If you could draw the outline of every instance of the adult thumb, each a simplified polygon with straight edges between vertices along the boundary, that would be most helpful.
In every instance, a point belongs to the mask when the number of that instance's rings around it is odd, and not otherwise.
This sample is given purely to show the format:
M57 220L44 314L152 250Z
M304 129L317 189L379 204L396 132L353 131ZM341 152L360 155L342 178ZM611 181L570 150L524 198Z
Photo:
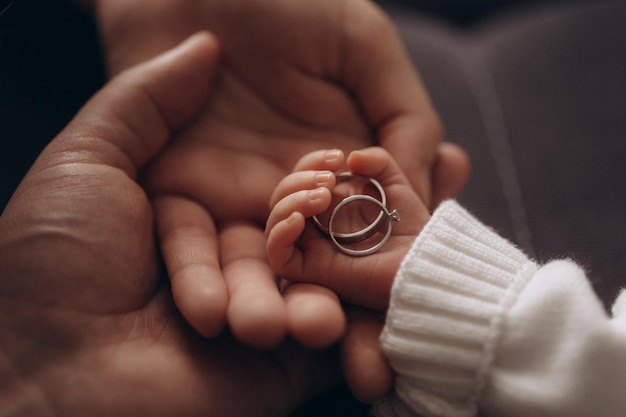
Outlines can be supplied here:
M352 21L347 41L350 46L345 48L346 54L343 60L343 74L347 83L357 98L369 123L376 131L378 143L390 152L402 169L421 198L430 206L432 199L431 171L437 156L438 146L444 135L443 126L428 95L427 91L408 54L397 31L389 17L373 1L361 4L361 16L351 15Z
M162 149L174 132L180 129L195 117L208 97L218 64L218 42L210 33L202 32L192 36L173 49L121 73L113 79L86 104L71 122L44 151L33 168L37 169L36 164L52 165L77 162L103 164L122 169L130 178L135 178L137 171Z

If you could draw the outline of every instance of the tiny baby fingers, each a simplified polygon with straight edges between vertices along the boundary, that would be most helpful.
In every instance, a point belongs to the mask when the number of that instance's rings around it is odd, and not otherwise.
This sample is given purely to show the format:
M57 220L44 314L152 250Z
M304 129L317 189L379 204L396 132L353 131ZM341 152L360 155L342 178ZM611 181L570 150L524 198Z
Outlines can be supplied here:
M273 208L266 223L266 235L273 227L278 222L289 217L293 212L299 212L306 218L325 211L331 203L331 193L329 189L323 187L312 190L304 190L298 191L287 196L280 200Z
M341 150L335 149L329 149L325 150L320 150L311 152L303 156L296 164L293 170L295 172L307 170L327 170L334 171L338 170L343 166L345 158L344 154Z
M168 272L174 300L179 310L191 326L205 336L216 336L225 325L228 300L228 292L220 269L216 231L210 214L197 202L182 197L172 196L158 196L153 202L156 218L156 224L162 253Z
M295 212L285 219L277 223L269 232L266 245L269 264L275 272L282 274L289 265L301 263L301 254L294 245L304 230L305 226L305 219L301 213Z
M331 189L335 187L336 181L335 177L331 171L325 170L318 171L312 170L308 170L306 171L294 172L283 179L276 188L270 200L270 208L274 207L279 201L292 194L302 190L311 190L323 187Z

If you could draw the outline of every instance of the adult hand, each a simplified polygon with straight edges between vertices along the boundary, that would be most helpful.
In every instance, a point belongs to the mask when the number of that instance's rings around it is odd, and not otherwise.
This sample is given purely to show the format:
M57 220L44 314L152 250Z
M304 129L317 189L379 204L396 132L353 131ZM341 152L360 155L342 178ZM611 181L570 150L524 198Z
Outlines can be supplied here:
M134 0L98 0L96 8L109 69L113 74L172 46L195 31L205 29L215 33L222 44L225 66L218 82L217 92L196 131L185 136L210 137L213 144L227 151L242 153L266 162L279 180L305 152L338 142L347 152L359 145L377 143L388 149L399 162L421 197L431 203L433 172L443 131L440 122L391 22L373 2L362 0L308 0L296 2L281 0ZM275 184L268 180L258 191L250 190L250 200L258 205L247 205L244 214L263 220L268 192ZM440 184L448 194L456 192L465 179L462 175ZM212 188L227 189L232 182L226 179ZM235 215L228 203L223 211Z
M210 29L221 40L224 63L213 97L196 123L180 135L174 144L152 165L145 178L156 203L159 217L168 221L160 224L166 262L173 266L171 274L177 304L191 325L204 334L216 334L227 318L217 312L225 303L225 281L230 291L229 323L240 338L258 345L271 345L284 333L283 327L259 326L286 314L276 302L275 283L264 256L262 230L268 211L268 200L276 184L290 171L298 158L311 150L336 147L346 152L379 143L393 154L422 198L433 207L441 198L454 194L465 180L465 159L456 147L440 146L442 127L389 19L371 2L362 0L308 0L296 2L281 0L99 0L97 12L109 67L112 74L159 52L199 29ZM347 361L361 357L357 352L363 344L347 336ZM363 363L346 366L350 369L372 369ZM372 381L376 378L351 378L347 379ZM216 236L237 238L218 241ZM377 347L376 336L369 341Z
M12 197L0 221L0 415L10 415L220 416L275 416L284 414L336 379L323 358L286 345L273 353L260 353L243 348L226 336L212 340L202 339L181 318L171 300L169 284L160 271L153 229L153 214L148 197L135 181L136 171L165 146L173 131L180 129L194 117L208 97L217 61L216 41L206 34L199 34L169 53L121 74L92 99L43 152Z

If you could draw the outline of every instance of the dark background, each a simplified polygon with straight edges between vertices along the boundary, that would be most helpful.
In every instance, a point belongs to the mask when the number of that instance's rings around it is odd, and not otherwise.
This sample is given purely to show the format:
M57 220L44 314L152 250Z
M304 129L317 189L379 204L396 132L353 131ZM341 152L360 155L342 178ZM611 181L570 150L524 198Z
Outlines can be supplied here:
M85 101L103 82L102 63L95 29L85 14L65 2L52 0L16 0L0 18L0 211L6 203L19 181L40 151L67 123ZM0 11L4 6L0 2Z

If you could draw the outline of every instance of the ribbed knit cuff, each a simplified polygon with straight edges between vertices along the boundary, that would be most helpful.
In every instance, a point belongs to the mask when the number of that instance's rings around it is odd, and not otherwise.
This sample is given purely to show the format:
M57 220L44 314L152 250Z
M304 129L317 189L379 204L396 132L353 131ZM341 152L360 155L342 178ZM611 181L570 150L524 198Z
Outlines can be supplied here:
M397 375L396 394L401 400L418 413L430 416L461 417L474 416L485 377L492 363L499 336L503 313L509 308L537 266L514 246L478 221L453 200L441 205L415 242L400 268L394 282L386 324L381 339L385 351Z

